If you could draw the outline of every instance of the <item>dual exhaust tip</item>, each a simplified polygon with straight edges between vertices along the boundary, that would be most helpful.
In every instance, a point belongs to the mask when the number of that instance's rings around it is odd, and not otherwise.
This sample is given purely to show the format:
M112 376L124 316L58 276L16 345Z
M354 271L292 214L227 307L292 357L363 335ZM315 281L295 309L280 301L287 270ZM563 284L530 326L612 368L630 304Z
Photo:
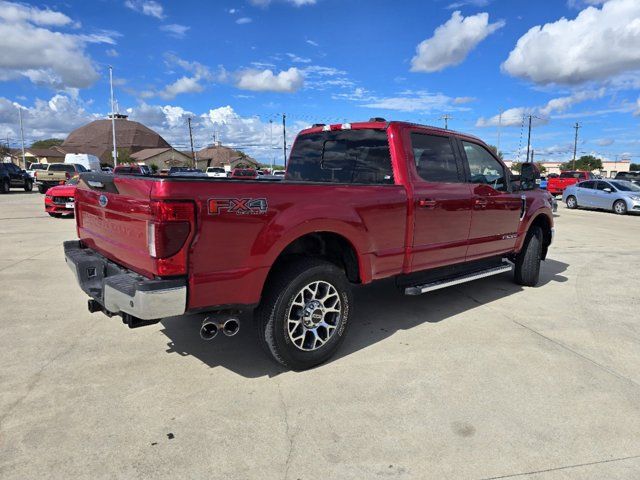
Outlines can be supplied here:
M231 318L224 320L217 320L206 317L202 324L200 331L200 336L203 340L208 341L213 340L217 335L220 330L223 334L229 337L235 336L239 332L240 322L238 318Z

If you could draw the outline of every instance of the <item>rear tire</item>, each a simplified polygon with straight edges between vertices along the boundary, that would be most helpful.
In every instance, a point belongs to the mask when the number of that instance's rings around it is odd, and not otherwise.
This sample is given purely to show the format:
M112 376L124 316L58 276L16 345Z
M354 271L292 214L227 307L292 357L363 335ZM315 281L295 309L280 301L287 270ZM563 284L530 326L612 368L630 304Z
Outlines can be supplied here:
M617 200L613 205L613 212L619 215L623 215L627 214L627 206L625 201L623 200Z
M566 204L567 208L571 209L575 209L579 206L578 205L576 197L571 195L567 197Z
M52 217L57 218L61 218L62 214L57 213L53 213L49 212L47 213Z
M10 184L9 180L3 180L0 186L0 192L1 194L5 194L9 193L10 189Z
M344 271L333 264L319 259L304 258L292 262L281 268L270 277L260 305L255 314L259 340L266 352L275 360L284 366L296 370L306 370L324 362L335 354L347 333L353 303L351 288Z
M515 274L514 278L516 283L520 285L533 287L538 284L539 278L542 255L543 239L543 233L541 227L535 226L528 231L522 250L516 257L515 266Z
M38 189L39 193L44 194L46 193L47 189L44 185L38 185Z

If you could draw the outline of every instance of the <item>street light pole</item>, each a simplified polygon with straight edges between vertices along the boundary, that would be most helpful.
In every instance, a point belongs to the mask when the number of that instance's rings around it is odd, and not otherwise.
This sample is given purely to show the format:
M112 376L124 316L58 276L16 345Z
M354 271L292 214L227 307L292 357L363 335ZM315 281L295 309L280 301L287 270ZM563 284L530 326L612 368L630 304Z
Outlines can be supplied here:
M573 156L573 165L572 167L574 171L576 167L577 144L578 138L578 131L581 127L580 125L577 121L574 127L575 131L574 149Z
M112 153L114 165L115 168L117 165L117 148L116 143L115 120L114 98L113 85L113 67L109 65L110 88L111 110L112 129L113 151Z

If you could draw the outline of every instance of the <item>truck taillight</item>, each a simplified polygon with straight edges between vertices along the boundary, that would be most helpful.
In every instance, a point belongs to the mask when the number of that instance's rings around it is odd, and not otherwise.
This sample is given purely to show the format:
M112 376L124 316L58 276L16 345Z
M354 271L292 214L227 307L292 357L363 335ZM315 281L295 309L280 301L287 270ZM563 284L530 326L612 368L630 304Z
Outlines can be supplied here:
M195 207L193 203L187 202L175 202L151 201L151 208L153 219L147 224L147 239L149 254L155 259L159 275L178 275L186 273L187 252L188 248L187 241L195 230Z

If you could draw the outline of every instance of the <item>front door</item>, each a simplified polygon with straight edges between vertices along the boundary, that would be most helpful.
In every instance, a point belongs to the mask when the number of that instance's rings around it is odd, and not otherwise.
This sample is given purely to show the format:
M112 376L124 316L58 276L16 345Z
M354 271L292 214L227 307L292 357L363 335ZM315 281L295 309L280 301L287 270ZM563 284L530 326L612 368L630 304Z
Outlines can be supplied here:
M517 239L517 234L525 205L522 194L518 192L511 192L506 167L488 150L482 145L467 141L460 141L462 151L466 160L469 172L469 182L471 187L473 208L466 260L473 260L500 254L513 250Z
M579 207L594 207L596 203L596 197L597 193L596 186L596 181L587 181L576 184L575 189L576 199Z
M411 260L411 271L417 271L465 261L471 214L471 200L470 185L466 183L462 161L456 153L455 141L449 136L433 134L417 130L410 133L413 158L413 162L409 161L410 172L413 178L414 202L414 230Z

